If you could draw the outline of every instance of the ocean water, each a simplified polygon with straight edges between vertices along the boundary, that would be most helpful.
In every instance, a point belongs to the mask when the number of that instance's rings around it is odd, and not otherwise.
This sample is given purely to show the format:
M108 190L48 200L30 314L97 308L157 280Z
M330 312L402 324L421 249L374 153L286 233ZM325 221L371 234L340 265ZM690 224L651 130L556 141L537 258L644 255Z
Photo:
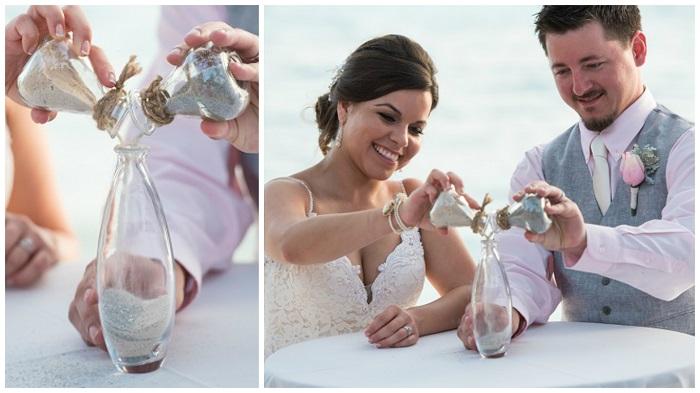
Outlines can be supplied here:
M493 206L506 205L511 174L527 149L550 140L576 122L578 117L559 97L546 59L534 32L533 23L538 6L425 6L303 7L269 6L265 8L264 89L264 112L265 130L264 179L268 180L293 173L314 164L322 158L316 142L317 136L313 108L316 98L326 92L335 71L355 48L368 39L390 33L405 34L420 43L432 57L438 69L437 79L440 86L440 103L430 117L420 153L396 178L416 177L424 180L432 168L455 171L464 180L466 191L480 200L487 191L495 198ZM642 6L641 14L648 47L647 61L642 70L643 79L658 101L684 117L694 120L694 8L690 6ZM480 250L478 238L462 229L461 234L471 254L478 260ZM427 285L420 302L430 301L438 295Z
M116 161L116 156L113 149L117 142L109 138L108 134L98 130L90 116L67 113L62 113L53 121L43 127L51 149L50 153L62 203L80 243L80 254L79 263L86 263L95 258L102 212L109 188ZM93 30L93 43L103 49L118 75L131 54L136 55L139 62L146 69L153 61L166 61L155 57L158 46L157 35L157 26L160 15L159 6L82 6ZM253 226L236 253L235 260L243 262L257 262L257 226ZM4 8L6 23L18 15L26 11L27 7L9 6ZM145 82L142 73L127 81L127 86L142 86Z

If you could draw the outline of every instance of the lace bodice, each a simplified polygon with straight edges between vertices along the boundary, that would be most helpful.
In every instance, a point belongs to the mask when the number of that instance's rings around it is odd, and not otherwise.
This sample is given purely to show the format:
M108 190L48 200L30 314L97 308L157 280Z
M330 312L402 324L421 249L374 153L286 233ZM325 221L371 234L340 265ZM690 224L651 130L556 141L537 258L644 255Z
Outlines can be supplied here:
M349 257L342 257L326 263L309 265L298 265L275 261L265 256L265 274L264 318L265 322L265 357L285 346L314 338L356 332L364 329L375 316L392 304L405 308L415 305L421 293L425 278L424 254L419 231L415 229L401 233L401 241L378 268L379 274L367 291ZM313 196L309 189L310 203L308 215L313 216Z

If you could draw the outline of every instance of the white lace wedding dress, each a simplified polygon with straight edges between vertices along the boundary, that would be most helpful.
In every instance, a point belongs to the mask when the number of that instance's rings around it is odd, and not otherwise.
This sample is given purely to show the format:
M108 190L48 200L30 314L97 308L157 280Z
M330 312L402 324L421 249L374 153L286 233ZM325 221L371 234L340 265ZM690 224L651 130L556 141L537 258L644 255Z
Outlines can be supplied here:
M425 277L424 253L419 231L415 229L401 233L401 241L378 268L380 273L372 284L366 288L359 275L358 266L353 266L346 256L326 263L309 265L298 265L275 261L265 256L264 287L265 357L285 346L314 338L362 331L375 316L391 305L397 305L403 308L414 306L421 294ZM309 195L310 201L308 216L314 216L313 196L307 185L300 180L293 178L284 178L296 182L305 187Z

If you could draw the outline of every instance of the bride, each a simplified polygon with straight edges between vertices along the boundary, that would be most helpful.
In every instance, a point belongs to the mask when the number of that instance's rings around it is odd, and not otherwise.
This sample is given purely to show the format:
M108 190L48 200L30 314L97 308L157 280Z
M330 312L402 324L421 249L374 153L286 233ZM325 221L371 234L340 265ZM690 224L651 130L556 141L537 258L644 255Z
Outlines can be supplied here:
M474 262L455 231L436 230L428 221L428 213L438 193L453 186L466 197L473 209L479 204L463 193L461 180L454 174L433 170L424 182L414 179L388 180L395 171L407 165L419 151L430 113L438 104L438 90L433 62L420 45L401 35L388 35L365 42L349 56L331 84L329 92L318 98L315 109L320 134L319 145L324 157L319 163L289 177L272 180L266 184L264 225L265 247L265 357L285 346L313 338L363 331L369 343L379 348L409 346L415 344L420 336L456 328L469 299L468 288L474 275ZM426 277L442 296L434 302L415 307Z

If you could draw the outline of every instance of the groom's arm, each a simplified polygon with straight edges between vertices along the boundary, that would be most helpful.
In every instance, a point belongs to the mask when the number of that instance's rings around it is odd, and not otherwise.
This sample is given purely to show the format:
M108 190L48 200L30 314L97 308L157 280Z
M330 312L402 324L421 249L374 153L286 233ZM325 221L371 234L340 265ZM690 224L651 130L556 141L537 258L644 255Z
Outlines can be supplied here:
M517 228L513 228L507 231L500 232L497 236L499 254L507 274L511 290L513 305L523 318L516 335L522 333L532 322L545 323L561 301L561 294L559 290L550 279L551 271L548 266L548 260L552 254L539 245L531 243L524 237L524 230ZM542 163L542 153L545 145L540 145L526 152L524 159L520 162L511 179L509 197L521 190L528 184L537 180L543 180Z
M649 221L637 227L625 225L610 227L586 224L586 248L578 259L566 259L566 265L573 270L599 274L623 282L662 300L668 301L672 300L694 285L694 127L682 135L670 151L666 171L667 193L667 203L663 210L661 219Z

